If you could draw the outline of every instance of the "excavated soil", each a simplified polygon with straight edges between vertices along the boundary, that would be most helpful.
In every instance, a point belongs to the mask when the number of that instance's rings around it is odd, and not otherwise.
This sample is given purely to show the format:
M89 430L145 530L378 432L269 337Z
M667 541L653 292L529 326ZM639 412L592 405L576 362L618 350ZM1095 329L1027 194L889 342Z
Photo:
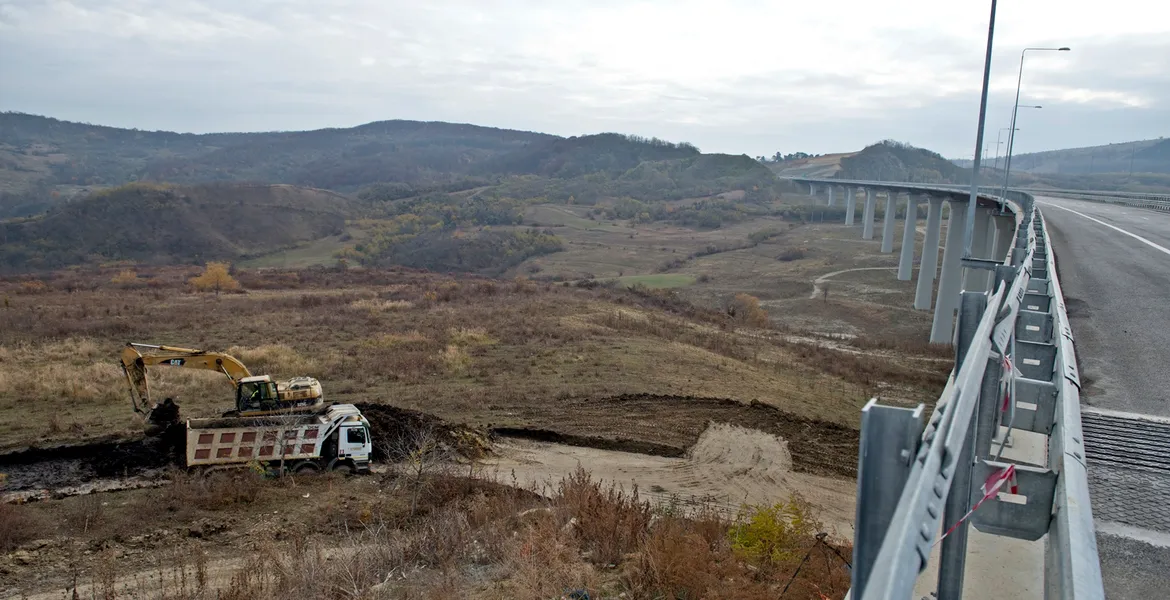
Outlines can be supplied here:
M660 457L702 459L712 450L699 442L712 423L738 426L777 436L787 444L785 451L773 448L768 460L790 462L792 472L834 477L855 477L859 431L838 424L798 416L761 403L743 403L729 399L643 394L634 394L605 398L565 398L523 407L517 416L523 425L490 428L494 438L514 438ZM102 440L80 445L29 449L0 455L0 471L6 475L2 491L51 490L95 481L119 478L162 478L167 468L179 465L181 435L170 442L153 438ZM375 462L396 462L418 451L445 451L448 455L478 460L492 453L490 440L484 430L452 423L426 413L375 403L358 404L372 426Z
M420 450L442 449L465 458L476 459L490 453L490 442L483 432L468 426L449 423L438 417L423 412L405 409L386 404L368 403L355 404L370 423L374 454L372 458L376 462L401 460Z
M526 424L521 427L495 427L492 432L501 436L668 457L682 457L696 444L710 423L721 423L749 428L778 436L787 442L794 472L841 477L856 477L859 430L835 423L801 417L762 403L744 403L729 399L647 394L630 394L606 398L561 398L554 402L515 407L516 419Z

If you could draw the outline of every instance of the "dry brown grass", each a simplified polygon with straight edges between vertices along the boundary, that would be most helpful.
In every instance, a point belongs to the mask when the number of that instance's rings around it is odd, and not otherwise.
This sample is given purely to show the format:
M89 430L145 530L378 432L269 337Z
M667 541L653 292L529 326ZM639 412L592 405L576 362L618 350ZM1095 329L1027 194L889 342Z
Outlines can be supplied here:
M110 282L123 267L55 273L40 280L46 291L32 296L19 293L26 280L0 280L0 294L11 299L7 308L0 308L0 447L118 434L131 435L140 427L129 410L126 385L115 359L121 345L131 340L224 350L242 359L255 372L281 378L306 374L320 379L330 402L388 402L478 424L527 425L524 406L544 406L554 397L607 397L633 393L679 394L765 401L802 415L854 425L857 405L884 381L920 387L924 397L936 396L940 378L919 365L880 357L851 358L847 353L779 341L750 331L740 332L726 310L698 307L671 291L554 285L522 279L506 282L475 278L457 279L406 270L363 270L239 271L236 276L248 293L216 297L186 292L194 268L141 268L138 276L149 283L141 289L126 290ZM227 379L217 373L160 367L151 369L152 395L176 398L187 416L214 416L233 404ZM30 419L44 428L28 428Z
M9 552L29 541L47 534L49 528L41 514L24 506L5 503L0 503L0 552Z
M842 597L849 578L839 559L826 560L814 536L801 534L787 539L801 558L809 550L817 554L796 574L797 560L770 563L737 553L732 530L736 523L713 511L685 515L658 512L634 493L602 486L582 470L565 479L550 497L465 476L437 473L415 480L360 478L361 494L326 475L262 483L257 479L178 480L173 490L138 490L132 500L88 504L76 498L24 507L0 506L0 526L8 515L40 518L74 515L37 534L57 537L53 547L105 549L65 559L55 566L29 565L41 577L57 572L69 591L79 581L81 597L202 599L351 598L483 598L545 600L583 589L593 597L662 598L775 598L790 580L794 581L786 599ZM180 541L162 537L147 563L130 559L123 549L128 540L152 539L177 522L203 534ZM406 514L404 499L422 485L427 510ZM166 508L173 501L189 508L190 514L143 511L151 501ZM207 522L207 515L223 515L214 527L199 529L192 521ZM215 534L223 527L248 527L246 535ZM75 518L99 524L82 532ZM288 512L290 521L275 518Z

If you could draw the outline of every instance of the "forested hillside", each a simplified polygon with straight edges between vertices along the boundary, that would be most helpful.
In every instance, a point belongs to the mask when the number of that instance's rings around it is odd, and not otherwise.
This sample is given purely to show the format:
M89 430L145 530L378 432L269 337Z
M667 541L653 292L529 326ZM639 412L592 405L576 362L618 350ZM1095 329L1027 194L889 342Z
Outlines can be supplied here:
M497 170L482 164L507 154L527 149L530 144L561 139L549 135L460 124L405 121L382 121L351 128L295 132L186 134L132 130L83 124L19 113L0 113L0 218L34 214L78 192L77 186L111 186L136 181L183 183L230 182L283 183L348 192L375 182L399 182L415 185L446 185L472 176L497 175Z
M970 177L969 170L961 168L935 152L890 140L886 140L869 146L854 154L843 156L840 160L841 169L835 176L840 179L896 181L930 183L969 183Z
M347 215L353 212L352 200L331 192L286 186L205 184L194 186L181 186L137 183L95 192L83 199L64 204L39 217L0 221L0 271L22 271L57 268L86 262L129 261L159 264L236 258L269 252L326 236L340 234L344 229Z
M767 167L744 155L703 154L691 144L610 133L563 138L542 134L445 123L386 121L350 128L300 132L193 134L136 131L74 123L15 113L0 114L0 271L20 272L107 261L180 262L245 259L296 247L321 258L374 267L396 264L426 269L500 274L530 257L560 251L564 243L551 231L524 225L524 210L539 204L587 205L595 217L642 222L662 221L705 230L783 209L767 205L780 196L781 184Z

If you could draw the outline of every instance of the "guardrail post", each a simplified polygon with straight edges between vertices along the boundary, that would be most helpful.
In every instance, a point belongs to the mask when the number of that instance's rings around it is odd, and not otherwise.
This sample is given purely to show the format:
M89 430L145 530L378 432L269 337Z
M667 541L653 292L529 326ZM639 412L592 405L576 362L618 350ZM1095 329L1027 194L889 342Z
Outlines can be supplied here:
M858 480L855 520L851 599L859 600L867 582L908 477L924 430L924 404L911 409L878 405L876 398L870 400L863 409L859 447Z
M969 523L963 522L942 541L938 579L938 600L959 600L962 596ZM943 527L945 531L957 523L970 509L971 472L974 461L973 443L975 427L968 429L964 443L955 463L951 491L944 506ZM980 292L965 292L961 295L956 343L956 373L961 368L987 306L987 295ZM975 419L979 412L976 408Z

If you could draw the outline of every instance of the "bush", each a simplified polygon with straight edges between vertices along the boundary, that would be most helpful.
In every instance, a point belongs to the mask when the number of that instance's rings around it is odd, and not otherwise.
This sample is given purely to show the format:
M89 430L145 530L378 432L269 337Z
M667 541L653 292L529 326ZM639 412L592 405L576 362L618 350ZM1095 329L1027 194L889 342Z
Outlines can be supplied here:
M131 288L138 287L142 284L142 280L133 269L125 269L121 271L111 279L111 283L117 286L125 288Z
M239 284L229 273L231 263L223 262L208 262L206 266L204 272L198 276L190 279L190 283L198 290L203 292L214 291L217 295L222 291L229 291L239 289Z
M0 552L10 552L21 545L42 535L46 528L45 524L38 514L23 506L4 503L0 503Z
M777 261L788 262L802 259L807 257L808 253L807 249L802 247L796 248L789 248L780 253L777 257Z
M735 296L727 312L737 320L748 325L758 327L768 327L769 321L767 313L760 307L758 298L747 294L740 293Z
M824 526L815 518L812 505L794 493L788 501L769 506L747 507L727 533L732 548L739 556L761 566L772 566L798 560L808 548L809 542Z
M604 488L601 483L592 480L588 472L579 466L575 472L561 481L554 503L567 509L574 519L578 536L591 561L603 565L618 563L624 555L632 551L640 544L650 522L652 514L650 504L640 499L637 487L627 493L613 485Z

